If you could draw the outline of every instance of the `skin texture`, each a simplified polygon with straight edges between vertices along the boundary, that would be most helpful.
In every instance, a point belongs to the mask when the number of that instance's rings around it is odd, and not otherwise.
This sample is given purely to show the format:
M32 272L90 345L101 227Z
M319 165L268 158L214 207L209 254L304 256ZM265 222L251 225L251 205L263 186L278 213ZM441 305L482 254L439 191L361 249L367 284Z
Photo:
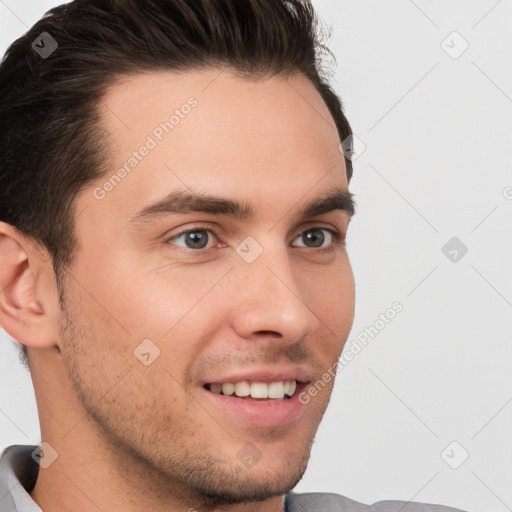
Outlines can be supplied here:
M206 510L276 512L282 509L283 495L295 486L304 473L315 434L330 399L333 379L305 407L300 419L275 428L254 426L211 406L202 387L204 378L265 367L300 366L308 369L316 382L337 360L351 329L354 312L354 281L346 246L326 240L329 252L306 246L301 233L307 228L329 228L347 234L349 215L339 210L300 220L299 206L335 187L348 191L345 166L333 120L315 87L302 75L248 80L215 69L180 73L157 72L125 77L108 90L100 106L105 129L111 134L112 166L107 175L79 193L76 200L77 255L62 281L62 309L53 269L29 240L8 225L0 223L1 286L0 323L13 338L28 346L43 439L57 451L59 457L46 469L41 468L32 497L44 511L169 511ZM204 213L167 214L135 223L129 221L142 208L176 190L191 189L251 204L256 217L251 221ZM192 96L198 103L102 200L93 194L146 140L154 129ZM212 230L207 249L186 249L185 237L169 240L185 230L197 230ZM249 265L235 249L249 235L263 248L263 253ZM145 338L159 348L160 356L146 367L133 353ZM236 456L248 441L261 452L261 459L249 469Z

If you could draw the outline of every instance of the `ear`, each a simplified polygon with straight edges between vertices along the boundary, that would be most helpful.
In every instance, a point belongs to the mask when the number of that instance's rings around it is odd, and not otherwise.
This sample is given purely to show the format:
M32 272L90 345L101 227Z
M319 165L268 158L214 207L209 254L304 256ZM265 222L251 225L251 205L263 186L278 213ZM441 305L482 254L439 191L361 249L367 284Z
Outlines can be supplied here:
M41 250L41 246L23 235L12 226L0 221L0 325L12 338L28 347L37 348L47 348L57 346L58 342L56 324L58 316L58 295L54 271L49 257Z

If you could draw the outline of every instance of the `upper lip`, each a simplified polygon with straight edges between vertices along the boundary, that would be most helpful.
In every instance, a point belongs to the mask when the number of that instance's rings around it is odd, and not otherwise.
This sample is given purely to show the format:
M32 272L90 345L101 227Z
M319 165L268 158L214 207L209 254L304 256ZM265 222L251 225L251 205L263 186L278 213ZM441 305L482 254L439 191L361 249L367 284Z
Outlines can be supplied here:
M266 368L256 369L249 371L234 373L228 375L224 375L220 377L214 377L210 380L205 380L203 384L208 384L217 383L221 384L228 383L234 383L243 381L256 382L263 382L267 383L279 381L288 381L295 380L301 382L309 382L312 378L312 374L309 369L302 367L274 367L270 368Z

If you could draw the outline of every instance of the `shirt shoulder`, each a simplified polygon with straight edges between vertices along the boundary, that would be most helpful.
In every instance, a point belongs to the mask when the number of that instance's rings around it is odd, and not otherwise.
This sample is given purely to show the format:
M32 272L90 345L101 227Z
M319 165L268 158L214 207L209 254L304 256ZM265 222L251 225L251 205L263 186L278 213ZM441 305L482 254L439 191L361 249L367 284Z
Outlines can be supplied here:
M393 500L380 501L371 505L367 505L338 494L332 493L320 493L316 492L306 493L296 493L292 491L285 496L286 512L357 512L466 512L461 510L441 505Z
M301 493L296 493L292 491L285 495L285 512L328 512L332 511L349 512L369 512L369 506L335 493L321 493L317 492Z
M28 494L34 488L39 472L39 464L32 457L32 453L39 445L11 445L4 449L0 456L0 511L5 512L41 512L41 510Z
M467 512L462 510L442 505L415 502L401 501L387 500L376 503L369 508L367 512Z

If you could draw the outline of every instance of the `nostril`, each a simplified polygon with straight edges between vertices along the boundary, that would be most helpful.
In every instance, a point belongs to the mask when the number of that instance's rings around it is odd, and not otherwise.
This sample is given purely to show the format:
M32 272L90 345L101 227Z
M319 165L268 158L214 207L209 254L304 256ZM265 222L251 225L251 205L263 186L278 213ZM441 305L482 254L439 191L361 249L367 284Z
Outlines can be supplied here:
M275 331L267 330L259 330L261 331L257 331L257 334L271 335L275 337L282 338L282 334Z

